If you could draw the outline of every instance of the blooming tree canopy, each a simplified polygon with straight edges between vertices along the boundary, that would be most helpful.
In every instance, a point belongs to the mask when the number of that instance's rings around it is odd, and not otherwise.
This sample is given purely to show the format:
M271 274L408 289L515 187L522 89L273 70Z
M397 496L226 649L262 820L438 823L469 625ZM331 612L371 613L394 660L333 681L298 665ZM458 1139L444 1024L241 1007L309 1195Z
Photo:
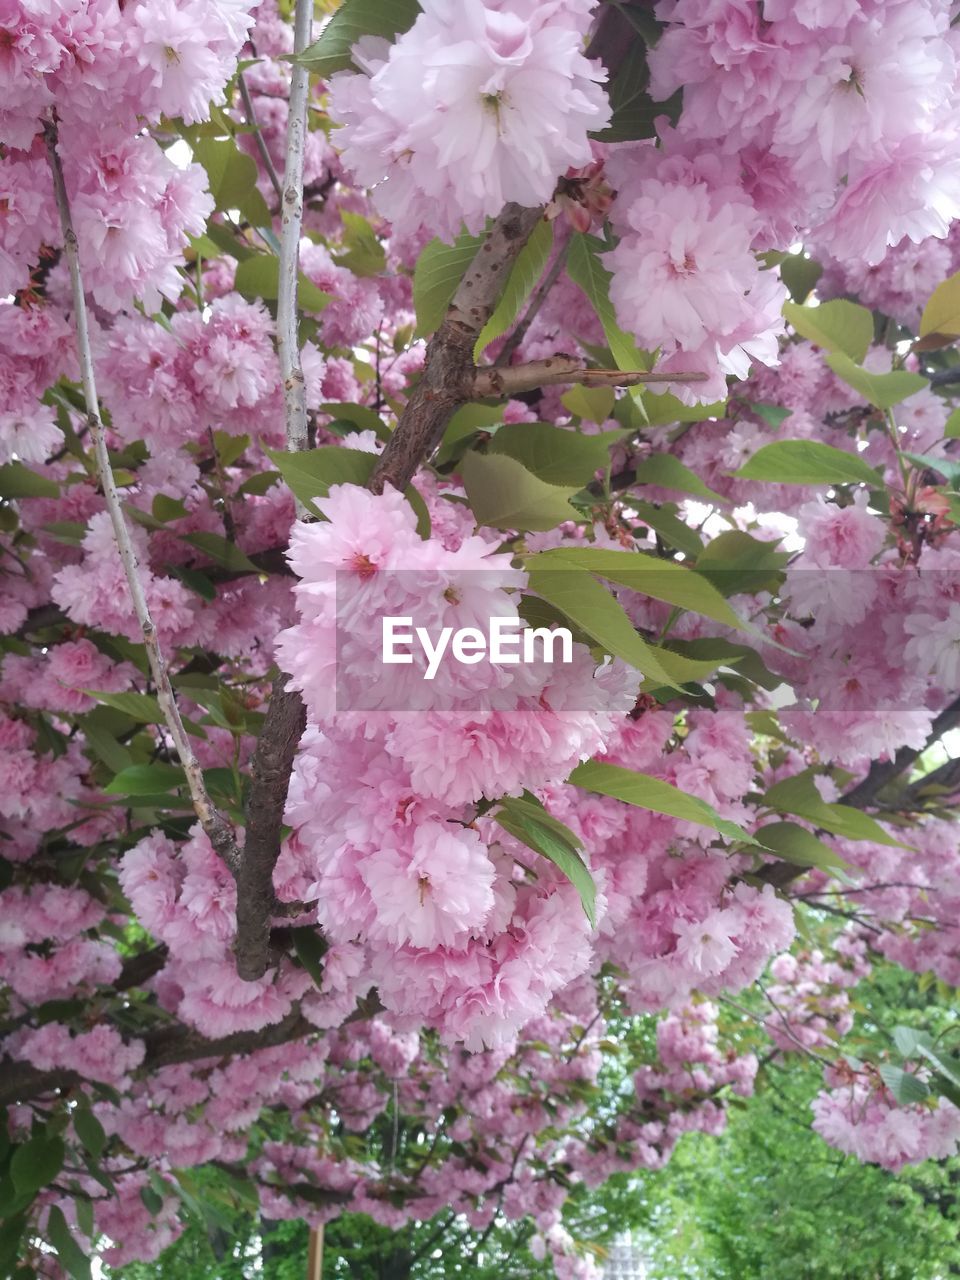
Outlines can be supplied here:
M478 1233L510 1220L561 1278L595 1276L596 1258L563 1224L570 1189L665 1163L683 1131L720 1132L730 1098L750 1095L761 1062L817 1054L825 1079L807 1120L828 1144L889 1169L955 1154L960 1143L960 1072L944 1036L900 1027L854 1057L840 1043L856 1021L852 989L883 962L960 986L960 774L943 745L960 723L960 419L949 397L960 381L960 122L954 5L942 0L346 0L341 4L230 0L14 0L0 9L0 834L1 1263L21 1280L158 1257L198 1206L201 1167L269 1218L324 1223L348 1211L392 1228L449 1210ZM740 1051L724 1020L730 998L756 984L767 1000L763 1051ZM655 1042L618 1035L639 1014L658 1017ZM486 647L494 620L517 645Z

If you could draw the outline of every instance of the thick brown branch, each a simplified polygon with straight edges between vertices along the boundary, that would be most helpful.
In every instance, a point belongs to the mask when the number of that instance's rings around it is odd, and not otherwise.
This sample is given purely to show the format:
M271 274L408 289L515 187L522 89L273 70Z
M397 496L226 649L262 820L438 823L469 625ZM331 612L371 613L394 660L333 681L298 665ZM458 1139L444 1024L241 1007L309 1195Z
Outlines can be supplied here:
M247 980L256 980L263 976L268 964L270 920L274 907L273 873L281 843L283 816L296 749L305 726L305 710L299 694L286 691L287 677L281 673L275 678L269 708L253 757L251 797L248 807L245 844L237 876L237 934L235 952L238 976Z
M378 494L389 484L404 491L421 465L435 450L454 411L474 396L473 348L483 327L495 309L509 270L542 216L542 211L508 203L497 218L457 290L446 317L428 345L424 370L404 409L399 422L375 468L369 487Z

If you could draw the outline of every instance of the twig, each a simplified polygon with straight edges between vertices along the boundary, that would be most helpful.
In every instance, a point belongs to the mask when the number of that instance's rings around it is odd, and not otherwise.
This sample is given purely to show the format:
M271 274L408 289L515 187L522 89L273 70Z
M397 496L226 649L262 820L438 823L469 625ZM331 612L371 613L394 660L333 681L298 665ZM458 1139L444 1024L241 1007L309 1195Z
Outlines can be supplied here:
M489 367L479 369L474 376L472 390L473 398L509 397L544 386L571 384L606 387L623 387L648 384L690 383L705 381L707 376L703 373L677 373L611 370L586 367L580 358L563 355L521 365L502 368Z
M256 116L255 110L249 90L242 72L238 72L237 81L247 123L253 129L254 137L264 168L275 192L282 205L283 199L283 190Z
M305 709L298 693L286 689L287 677L280 672L274 680L271 698L252 762L252 783L246 811L247 827L244 851L237 874L237 934L234 946L238 976L254 982L265 974L270 958L270 918L276 904L273 875L281 844L283 816L297 745L305 727ZM280 239L277 335L284 404L286 445L290 452L306 450L309 444L304 378L300 359L298 325L299 248L303 208L303 177L309 71L294 63L291 80ZM296 0L294 52L302 52L311 40L313 0ZM297 501L298 518L304 515L304 507Z
M192 803L202 828L216 851L230 867L236 867L239 856L235 833L230 825L214 806L207 792L201 768L190 745L177 705L157 633L142 583L138 558L123 512L108 453L97 395L77 237L73 225L58 147L58 128L54 119L45 121L43 128L70 276L77 342L88 429L93 442L96 467L134 609L142 635L161 710L185 775Z
M498 368L509 366L513 354L519 348L549 293L557 282L566 265L570 243L569 238L558 253L546 276L535 293L523 317L512 333L506 340L493 365Z

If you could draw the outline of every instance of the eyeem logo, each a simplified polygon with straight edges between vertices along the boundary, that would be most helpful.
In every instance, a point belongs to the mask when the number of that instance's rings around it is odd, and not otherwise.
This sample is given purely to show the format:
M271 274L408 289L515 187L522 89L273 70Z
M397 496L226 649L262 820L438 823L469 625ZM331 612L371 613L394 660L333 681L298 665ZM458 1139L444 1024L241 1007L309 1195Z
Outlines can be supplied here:
M475 627L442 627L435 642L426 627L413 627L412 616L385 616L382 620L382 662L386 665L409 665L413 663L412 644L417 639L427 662L423 678L429 681L433 680L448 649L456 662L466 665L474 665L487 660L494 664L512 664L555 661L555 647L560 646L560 662L570 664L573 660L573 639L569 629L561 627L555 629L526 627L519 617L491 617L487 634ZM400 652L396 646L406 646L408 651Z

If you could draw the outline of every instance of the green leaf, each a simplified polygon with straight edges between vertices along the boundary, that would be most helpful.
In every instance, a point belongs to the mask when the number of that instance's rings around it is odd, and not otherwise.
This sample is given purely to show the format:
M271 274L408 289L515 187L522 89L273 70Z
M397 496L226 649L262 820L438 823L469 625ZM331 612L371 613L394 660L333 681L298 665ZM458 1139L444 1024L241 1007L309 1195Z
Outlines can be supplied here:
M853 362L848 356L839 353L826 357L826 363L841 379L861 394L866 401L881 409L888 409L929 386L929 380L921 375L902 370L881 374L872 373Z
M562 872L578 891L584 911L592 928L596 926L595 898L596 890L593 878L580 853L580 841L572 831L553 817L534 799L507 798L501 800L499 808L492 816L504 830L550 861Z
M272 471L267 471L252 474L237 489L237 496L261 496L268 492L273 485L279 482L281 478L278 472Z
M824 802L815 786L813 770L808 769L769 787L762 800L767 807L798 816L831 833L855 840L864 840L895 847L907 847L890 835L870 816L849 806Z
M483 236L472 236L464 231L451 246L436 238L430 241L421 252L414 271L413 298L417 322L415 336L424 337L439 328L460 282L477 253L483 240Z
M779 430L785 420L791 416L792 411L776 404L758 403L749 403L749 409L775 430Z
M148 796L160 796L187 785L185 775L181 767L159 762L149 764L137 764L121 770L103 790L107 794L113 795Z
M929 1091L927 1085L913 1074L905 1071L901 1068L891 1064L881 1064L877 1069L885 1084L899 1104L904 1105L916 1104L923 1101L928 1097Z
M34 497L59 497L60 487L54 480L31 470L19 462L11 462L0 466L0 498L15 499Z
M170 572L187 586L191 590L205 600L212 601L216 599L216 587L208 576L198 571L181 566L170 566Z
M611 447L630 433L617 430L590 435L540 422L507 424L499 428L487 447L487 455L505 455L520 463L538 479L551 485L583 487L592 481L596 472L609 466Z
M649 79L645 43L641 40L633 40L610 83L608 91L612 114L610 123L604 130L595 132L590 135L603 142L620 142L656 137L655 119L667 115L675 123L682 105L682 94L678 91L665 101L654 101L647 91Z
M235 277L235 288L241 295L250 300L277 301L279 293L279 260L275 255L262 253L250 256L238 264ZM298 306L303 310L314 312L323 311L331 300L331 296L318 288L301 272L298 279Z
M770 691L776 689L782 682L782 678L769 670L756 650L744 644L739 644L717 637L703 637L691 640L670 639L671 651L675 651L681 655L696 660L712 661L715 667L736 667L736 674Z
M107 1137L102 1125L95 1115L86 1107L78 1107L74 1113L73 1118L74 1129L86 1149L95 1160L99 1159L106 1145Z
M927 303L921 317L919 332L920 338L935 333L951 336L960 336L960 272L956 272L939 285L934 291Z
M949 415L944 428L944 438L960 438L960 409L954 409Z
M240 548L223 536L210 532L199 532L182 536L182 540L200 551L207 557L231 572L244 573L257 573L261 572Z
M703 543L698 533L678 517L676 504L670 503L659 505L638 501L634 501L631 497L630 507L642 524L655 531L667 545L681 551L688 557L696 558L703 551Z
M674 681L660 661L659 654L638 635L633 623L615 597L590 574L580 570L534 569L529 572L528 587L595 641L605 652L623 659L645 676L665 685L674 685Z
M840 353L859 363L865 356L874 337L874 323L872 314L867 308L844 299L825 302L815 307L806 307L790 302L784 304L782 313L798 334L830 353Z
M163 722L163 714L155 696L135 692L109 693L85 689L83 692L105 705L113 708L135 720L143 723L158 724Z
M649 361L637 346L635 340L620 328L609 294L611 274L600 260L600 252L604 247L603 242L595 237L575 232L571 235L567 261L567 271L570 278L588 298L598 317L617 368L622 370L643 371L649 369Z
M591 388L577 384L561 396L561 402L571 413L583 419L600 424L606 421L612 414L616 400L615 390L609 387L601 387ZM625 432L624 435L633 434L631 430Z
M662 488L691 494L714 503L729 505L729 500L706 486L695 473L672 454L662 453L653 456L640 463L636 468L636 483L655 485Z
M461 457L466 449L468 441L478 432L488 432L491 427L498 426L503 420L503 405L490 406L479 403L465 404L453 414L446 428L441 446L436 456L435 465L442 466Z
M338 420L349 422L360 431L371 430L384 442L389 438L390 432L376 411L368 406L350 403L336 402L327 402L320 405L320 412L327 414Z
M319 517L321 512L313 505L313 498L326 496L332 485L345 483L363 486L368 480L376 463L376 455L338 445L330 445L303 452L289 453L266 448L265 451L279 471L294 495Z
M481 354L489 344L504 334L516 321L525 302L540 278L549 257L553 243L553 225L542 218L537 224L527 242L519 254L510 272L502 295L492 315L483 328L474 347L474 362L479 361Z
M143 1186L140 1191L140 1198L145 1207L151 1215L155 1216L162 1210L164 1201L161 1195L151 1186Z
M670 393L655 393L647 389L642 392L642 405L647 417L647 424L651 426L675 423L692 422L723 418L727 410L727 401L687 405Z
M269 210L256 185L258 174L257 165L252 157L239 149L234 140L197 137L191 143L194 157L206 171L210 190L217 210L238 209L254 226L270 228L272 219Z
M779 265L781 278L795 303L802 304L812 291L823 272L822 265L804 254L786 255Z
M651 597L700 614L739 630L746 626L712 584L693 569L676 562L633 551L623 551L601 548L571 546L543 552L525 557L525 566L528 570L556 566L582 569Z
M696 569L717 587L721 594L727 597L742 593L755 594L761 591L772 589L782 581L782 571L791 559L789 553L779 551L777 542L758 539L740 530L726 530L711 541L697 556L695 562Z
M686 793L664 780L612 764L591 760L576 767L567 779L569 783L591 792L611 797L644 809L714 829L730 840L755 846L756 840L737 824L722 818L707 802Z
M324 968L322 962L327 950L327 945L322 934L314 926L295 927L291 932L295 953L301 965L310 975L319 989L324 986Z
M213 441L220 464L225 467L229 467L242 456L251 443L251 437L247 434L236 434L222 430L218 430L213 433Z
M54 1205L50 1210L47 1225L47 1238L57 1252L59 1261L75 1280L91 1280L91 1270L90 1261L77 1243L59 1206Z
M354 275L364 277L375 276L384 270L386 263L386 254L370 222L360 214L341 208L340 215L343 227L342 242L346 251L335 256L337 264L350 270Z
M755 838L763 846L785 860L796 865L815 867L825 871L849 870L850 864L832 849L805 829L792 822L778 822L766 825L756 831Z
M561 487L545 482L513 458L503 454L481 454L471 451L464 455L459 470L470 506L478 524L507 530L542 531L553 529L559 524L577 517L568 500L581 486Z
M153 499L151 510L152 515L163 524L173 520L183 518L189 514L182 500L172 498L164 494L156 494Z
M905 451L902 455L923 471L933 471L943 476L949 486L955 489L960 488L960 462L954 459L932 457Z
M327 78L335 72L352 67L351 54L353 46L365 35L380 36L391 40L411 27L420 11L418 0L345 0L323 29L321 37L295 59L321 78Z
M928 1033L903 1026L897 1026L893 1032L893 1040L898 1050L905 1059L915 1058L920 1051L919 1047L922 1043L927 1048L932 1048L932 1040Z
M32 1138L15 1149L10 1164L10 1175L17 1193L21 1195L34 1193L53 1181L62 1168L65 1157L65 1147L61 1137L40 1135Z
M809 485L830 484L865 483L873 487L879 487L881 483L879 475L863 458L830 445L808 440L788 440L774 442L761 447L734 475L739 478L776 483Z

